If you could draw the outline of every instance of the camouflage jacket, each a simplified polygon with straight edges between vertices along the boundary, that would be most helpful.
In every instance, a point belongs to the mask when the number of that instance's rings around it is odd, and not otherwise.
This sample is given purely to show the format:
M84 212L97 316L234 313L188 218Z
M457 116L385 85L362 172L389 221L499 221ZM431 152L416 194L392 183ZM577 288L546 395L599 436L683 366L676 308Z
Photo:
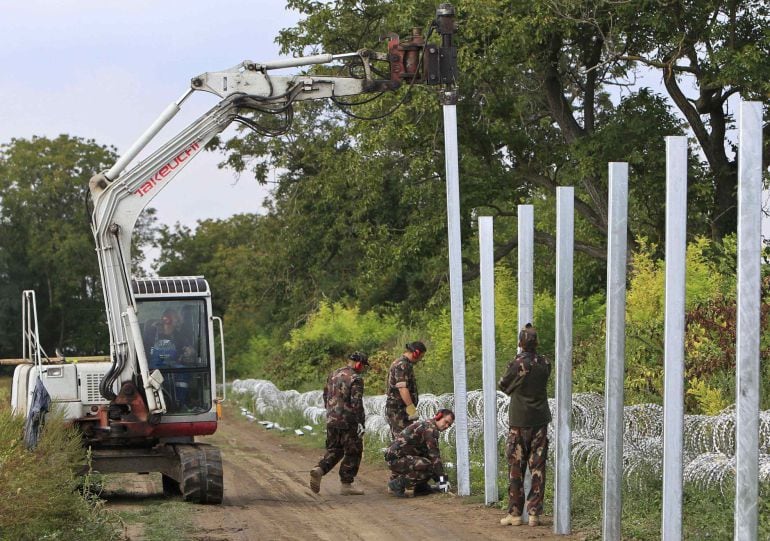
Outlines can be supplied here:
M324 405L327 412L327 425L336 428L352 428L365 423L365 415L363 403L364 385L363 378L349 366L345 366L336 370L328 377L323 393Z
M500 380L498 384L499 389L510 396L509 415L509 425L513 427L533 427L548 424L551 420L551 413L548 405L547 384L551 371L551 363L546 357L529 351L521 351L508 366L505 374Z
M389 462L408 456L418 456L430 459L432 466L435 479L444 473L439 446L439 437L440 433L434 419L421 421L416 421L404 429L389 447L385 453L385 459Z
M416 406L419 400L416 382L414 374L413 364L407 357L402 355L391 364L388 375L386 393L387 401L392 403L394 402L405 407L398 389L403 387L407 388L414 404Z

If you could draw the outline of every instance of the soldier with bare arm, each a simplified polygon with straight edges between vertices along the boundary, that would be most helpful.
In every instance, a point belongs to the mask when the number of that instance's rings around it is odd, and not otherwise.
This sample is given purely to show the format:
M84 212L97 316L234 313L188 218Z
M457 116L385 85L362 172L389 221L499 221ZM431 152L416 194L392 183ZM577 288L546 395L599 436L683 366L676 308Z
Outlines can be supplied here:
M385 414L391 430L391 437L395 440L402 431L410 424L418 419L416 407L419 399L413 365L419 361L426 352L426 347L421 341L409 342L405 347L406 351L396 360L392 363L389 369L386 392L386 403Z
M363 452L363 439L365 423L365 415L363 402L364 386L362 372L369 366L367 354L356 352L349 356L347 364L333 372L328 378L323 393L324 403L327 413L327 428L326 451L316 467L310 473L310 487L313 492L320 493L321 478L332 469L341 460L339 471L342 495L362 495L364 491L351 485L357 475Z
M506 443L506 454L509 465L509 496L508 515L499 521L504 525L521 525L524 508L524 475L528 466L532 477L531 488L526 500L529 526L540 525L540 516L543 510L543 500L545 485L546 462L549 442L547 432L551 418L546 389L551 370L551 363L547 358L536 353L538 343L536 329L529 323L519 332L519 346L522 350L508 366L505 374L498 383L498 388L510 396L509 415L509 432Z
M449 483L445 474L439 448L439 434L453 425L455 415L450 409L440 409L433 418L427 420L415 422L404 429L389 447L385 453L385 458L392 474L388 487L390 493L397 497L405 497L405 489L426 485L431 478L438 483L437 489L444 492L449 492Z

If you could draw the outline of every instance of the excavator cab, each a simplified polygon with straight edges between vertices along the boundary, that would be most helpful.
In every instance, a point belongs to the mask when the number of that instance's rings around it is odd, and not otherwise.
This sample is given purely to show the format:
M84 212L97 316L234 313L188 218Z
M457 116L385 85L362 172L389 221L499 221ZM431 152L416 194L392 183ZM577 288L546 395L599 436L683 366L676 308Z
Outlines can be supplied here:
M163 377L162 390L166 405L166 416L170 422L178 421L180 417L209 417L216 412L215 396L214 329L211 316L211 295L206 281L201 277L174 277L170 278L138 278L131 282L137 306L137 315L150 371L159 370Z

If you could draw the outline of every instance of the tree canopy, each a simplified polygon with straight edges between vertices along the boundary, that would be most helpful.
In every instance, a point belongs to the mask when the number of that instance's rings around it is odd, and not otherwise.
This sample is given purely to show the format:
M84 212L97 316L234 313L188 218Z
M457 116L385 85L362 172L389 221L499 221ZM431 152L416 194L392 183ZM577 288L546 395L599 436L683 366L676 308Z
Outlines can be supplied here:
M36 290L42 344L50 355L56 346L69 353L92 354L109 352L109 343L98 267L90 226L88 181L93 174L109 167L117 159L113 149L79 138L62 135L54 139L35 137L31 139L15 139L0 147L0 275L0 357L19 355L21 342L21 292L26 289ZM151 211L142 218L138 228L136 260L143 258L141 247L148 239L154 217Z

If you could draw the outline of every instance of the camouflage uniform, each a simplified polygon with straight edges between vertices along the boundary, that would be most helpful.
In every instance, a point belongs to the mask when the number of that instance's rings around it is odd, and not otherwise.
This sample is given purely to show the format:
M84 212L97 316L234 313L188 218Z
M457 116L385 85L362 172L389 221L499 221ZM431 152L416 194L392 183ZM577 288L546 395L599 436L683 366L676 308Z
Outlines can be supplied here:
M439 449L439 437L440 433L434 419L422 421L416 421L403 430L385 452L385 459L388 464L394 479L404 478L408 487L425 483L431 479L437 480L444 472Z
M364 385L362 377L349 366L336 369L329 377L323 391L324 402L327 412L327 429L326 452L318 465L324 474L328 473L336 464L342 460L339 470L341 483L352 483L358 471L363 451L363 439L357 435L358 425L366 423L363 403Z
M400 396L399 389L403 387L407 388L416 408L419 399L413 365L407 357L403 355L392 363L389 369L386 392L386 401L385 414L391 430L391 436L394 441L405 428L413 422L408 417L405 404Z
M506 454L509 465L509 498L508 513L514 516L519 516L523 513L524 503L524 490L523 483L525 471L528 466L532 476L531 490L527 496L527 511L530 516L542 514L548 444L547 430L551 417L547 399L546 386L551 370L551 364L547 358L532 351L522 351L508 366L506 373L499 381L498 388L511 397L509 408L509 433L506 443Z

